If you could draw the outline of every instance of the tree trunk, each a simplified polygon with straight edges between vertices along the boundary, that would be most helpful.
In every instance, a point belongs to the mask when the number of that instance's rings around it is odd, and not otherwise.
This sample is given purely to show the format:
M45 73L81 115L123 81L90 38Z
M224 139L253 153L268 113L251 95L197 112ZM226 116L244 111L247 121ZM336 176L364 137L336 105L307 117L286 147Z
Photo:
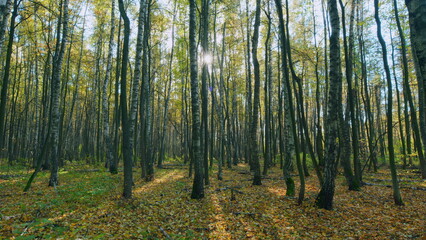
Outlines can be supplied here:
M320 191L316 199L316 203L319 208L323 208L329 210L333 209L333 200L335 188L335 178L337 173L338 157L338 139L340 123L339 122L339 114L342 110L342 81L341 62L339 36L340 32L340 23L336 0L328 0L328 9L330 17L331 33L330 38L330 55L329 88L327 106L327 114L325 124L326 133L325 136L325 155L324 159L325 163L324 172L324 182Z
M11 62L15 31L16 27L15 22L18 15L18 6L19 8L18 0L14 0L13 5L13 9L9 32L9 36L7 48L5 64L3 74L0 102L0 155L4 147L5 135L6 137L5 130L6 108L6 104L8 92L9 78L10 74ZM5 26L0 26L3 27L0 31L4 31ZM8 14L6 14L2 17L6 18ZM7 22L7 19L3 19L3 20ZM1 47L0 52L1 54Z
M294 138L292 130L291 114L295 114L291 112L290 101L292 101L292 97L291 90L287 84L286 85L287 81L290 81L289 76L287 61L287 52L288 50L286 42L288 40L281 36L284 46L281 50L283 55L282 58L282 64L286 64L283 75L285 78L283 82L284 108L284 124L283 129L284 139L283 137L284 145L284 160L283 173L287 188L286 193L287 196L294 196L295 192L295 188L294 181L291 177L291 171L293 168L294 146L295 145Z
M272 70L271 61L272 57L271 50L271 26L272 22L270 14L270 1L267 4L267 12L268 22L267 33L265 43L265 72L264 95L264 101L265 123L265 145L264 164L263 175L267 175L267 171L272 165L272 158L271 153L272 155L271 126L271 96Z
M365 113L367 120L367 136L369 152L369 159L373 166L376 173L377 169L377 149L376 145L374 141L376 137L376 130L374 126L374 115L372 112L371 101L369 91L367 75L367 68L365 55L364 51L365 51L363 35L363 28L362 24L358 24L362 21L364 21L362 9L358 9L358 11L362 11L358 15L357 19L358 35L359 52L360 56L361 72L362 86L363 84L364 99L363 97L364 103Z
M392 91L392 85L390 72L387 55L386 45L381 32L381 23L379 17L379 7L378 0L374 0L375 14L374 14L377 26L377 34L382 50L383 62L386 75L387 87L388 94L387 105L387 130L388 144L389 158L392 180L393 194L394 200L396 205L404 205L400 194L395 163L394 149L393 140L393 131L392 108L392 103L393 105L392 98L393 98Z
M201 85L202 83L201 92L202 106L201 133L201 137L203 158L204 176L206 185L209 185L209 167L208 160L209 150L208 145L209 147L208 116L208 93L207 89L208 65L208 58L212 58L209 52L209 38L208 40L209 32L209 10L210 0L202 0L201 21L200 25L201 29L201 35L200 37L201 41L202 53L202 66Z
M253 185L261 185L261 174L259 158L258 150L257 133L258 120L260 97L260 71L259 62L257 58L257 51L259 35L261 0L256 0L256 10L255 17L254 30L252 40L252 55L254 74L254 93L253 104L252 121L250 127L251 153L252 163L254 174Z
M298 163L300 163L299 149L299 145L297 135L296 125L295 114L290 83L289 69L288 66L287 59L290 55L286 52L289 51L288 46L286 35L286 29L283 16L282 5L281 0L275 0L277 13L279 20L279 29L281 48L281 66L283 73L283 87L284 89L283 94L288 95L288 99L284 99L285 102L288 101L289 115L291 123L290 126L291 133L293 137L293 141L295 145L295 150ZM288 171L288 167L284 166L284 176L287 187L287 191L286 195L294 195L294 182ZM301 180L301 188L299 193L298 204L302 203L304 196L304 177L302 172L302 175L298 174ZM300 170L304 171L300 167L299 171ZM285 163L288 164L288 162Z
M136 51L134 71L132 85L131 89L130 112L130 117L129 121L130 127L130 134L129 132L131 146L132 152L135 145L135 134L134 134L136 126L137 121L136 120L138 103L139 97L139 93L141 74L141 68L143 48L144 32L144 26L146 19L146 0L140 0L139 5L138 25L137 30L137 36ZM141 156L144 157L144 155Z
M396 92L397 101L397 105L398 127L400 137L401 145L401 149L403 157L403 169L406 169L407 165L407 159L408 159L406 150L404 133L403 131L403 127L401 113L401 101L400 92L398 86L398 81L396 71L395 53L395 49L394 44L391 36L392 54L392 68L395 86Z
M121 50L120 38L121 40L122 25L122 21L119 17L118 32L117 40L116 61L115 81L114 86L114 107L113 132L114 136L113 145L113 156L114 160L113 160L116 167L117 167L119 160L119 128L121 119L120 114L121 110L119 102L119 93L120 77L121 73L120 69L120 64L122 60L121 53L120 48ZM111 171L111 165L110 167L110 173Z
M58 161L59 127L60 113L59 109L61 80L62 64L67 41L68 33L68 0L64 0L64 1L61 5L62 17L58 23L57 44L53 61L53 68L51 101L51 118L52 126L51 137L52 141L51 150L51 173L49 182L49 186L54 186L54 187L58 185ZM59 37L61 32L62 27L62 38Z
M132 172L132 151L130 139L130 125L128 117L127 104L127 89L126 85L127 77L127 68L129 53L130 21L125 10L123 0L118 0L119 5L120 15L124 22L124 36L123 49L121 71L121 82L120 86L121 88L120 99L122 123L123 135L122 149L124 158L124 180L123 197L129 200L132 196L132 187L133 183Z
M220 98L219 111L220 131L219 135L220 135L219 145L218 168L218 179L222 181L222 169L224 164L225 156L224 151L225 153L225 132L224 103L224 74L225 48L226 25L226 21L223 26L222 35L222 48L220 62L219 71L220 69L219 84L219 94Z
M406 5L409 13L409 18L411 34L411 39L414 62L417 75L419 96L420 131L423 143L423 149L426 150L426 17L426 2L422 0L405 0ZM415 111L411 110L411 117L413 125L413 129L417 143L416 146L420 154L421 148L418 143L420 142L418 131L414 128L415 120L414 122ZM420 164L423 179L426 179L426 162L424 158L419 155ZM398 25L401 41L403 41L403 34L400 30L400 25ZM405 52L405 43L402 47ZM412 107L410 102L410 108L415 109L413 105Z
M147 181L152 181L154 178L154 167L152 145L151 139L152 137L152 123L151 119L152 115L151 100L151 91L150 87L151 83L151 78L149 70L150 64L149 60L150 51L149 46L150 24L150 2L145 2L146 6L145 29L143 39L143 52L142 59L143 57L142 67L142 93L140 97L140 118L142 123L141 130L141 137L143 138L141 141L142 145L142 154L141 158L142 172L142 177Z
M113 147L109 127L109 119L108 102L107 89L109 82L111 74L112 66L112 56L114 45L115 21L115 0L111 0L111 25L108 51L106 71L102 89L102 103L103 125L103 135L105 144L106 160L108 164L110 173L114 174L118 174L116 163L113 156Z
M292 59L289 28L289 13L288 0L286 0L286 23L285 30L287 34L287 38L283 38L284 41L287 48L288 65L291 72L294 87L297 83L299 89L298 93L295 86L294 88L295 90L296 100L299 99L299 101L296 101L297 109L294 109L290 80L289 76L286 76L286 85L288 90L289 102L289 107L291 123L291 130L293 138L295 155L296 157L296 162L300 183L300 187L298 199L298 204L301 204L304 198L305 188L305 182L303 169L302 164L300 157L301 149L299 145L300 144L297 132L296 114L298 114L299 120L302 126L305 121L304 115L303 96L301 96L302 92L302 79L298 77L294 69ZM315 161L314 155L312 153L312 159ZM310 136L306 135L308 141ZM305 125L307 126L307 122ZM306 131L307 134L307 128Z
M191 93L192 115L192 160L194 164L194 178L191 199L200 199L204 198L204 187L203 164L201 153L200 134L200 115L199 102L198 71L197 55L196 34L196 0L189 0L189 47L191 85Z
M360 190L361 174L361 166L359 158L359 148L358 125L355 109L355 99L356 95L354 93L355 90L352 86L352 73L353 65L352 67L353 31L353 22L355 5L354 0L352 0L352 6L350 20L349 46L346 34L345 8L342 0L339 1L342 11L342 18L344 45L346 79L348 87L348 98L351 127L349 125L349 121L348 117L343 118L343 113L340 118L342 128L342 143L342 148L345 152L342 156L342 161L344 168L345 176L348 182L349 190ZM349 132L351 129L354 170L355 176L353 174L350 162L351 150Z

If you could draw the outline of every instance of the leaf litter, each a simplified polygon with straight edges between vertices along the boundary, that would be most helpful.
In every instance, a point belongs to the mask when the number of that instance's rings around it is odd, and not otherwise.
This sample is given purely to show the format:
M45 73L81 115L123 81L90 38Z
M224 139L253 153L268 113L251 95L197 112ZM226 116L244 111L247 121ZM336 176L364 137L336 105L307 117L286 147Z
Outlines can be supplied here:
M336 181L336 193L334 199L334 210L330 211L315 208L315 199L320 187L315 176L308 177L306 184L306 198L302 205L298 207L295 197L285 197L285 185L280 168L272 168L261 186L251 186L251 174L238 174L248 168L245 164L224 170L224 180L220 181L215 178L215 171L211 171L211 184L205 188L205 198L201 200L190 200L192 181L188 176L187 169L171 167L157 170L155 181L145 182L139 179L136 171L134 175L135 183L132 200L125 200L121 197L122 175L111 175L105 171L95 171L82 167L61 172L60 185L55 189L47 186L48 173L44 172L36 179L29 193L21 193L29 172L15 178L0 179L0 239L32 239L36 238L87 239L301 239L319 239L323 238L344 239L396 239L425 238L426 214L426 191L403 188L401 190L405 206L398 207L393 204L391 188L380 185L369 185L362 187L361 191L348 191L345 185L343 176L339 175ZM425 187L425 181L407 181L420 179L419 175L409 170L400 170L401 185L420 188ZM391 179L388 170L380 170L380 173L365 173L366 182L373 179L380 183Z

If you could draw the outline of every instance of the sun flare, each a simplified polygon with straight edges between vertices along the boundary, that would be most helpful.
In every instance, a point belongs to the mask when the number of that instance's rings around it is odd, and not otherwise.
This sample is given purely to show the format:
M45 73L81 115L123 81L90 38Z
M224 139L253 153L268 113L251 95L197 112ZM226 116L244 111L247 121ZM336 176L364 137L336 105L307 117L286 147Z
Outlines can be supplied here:
M209 53L204 53L202 57L202 63L207 65L210 66L212 64L213 60L213 58L211 54Z

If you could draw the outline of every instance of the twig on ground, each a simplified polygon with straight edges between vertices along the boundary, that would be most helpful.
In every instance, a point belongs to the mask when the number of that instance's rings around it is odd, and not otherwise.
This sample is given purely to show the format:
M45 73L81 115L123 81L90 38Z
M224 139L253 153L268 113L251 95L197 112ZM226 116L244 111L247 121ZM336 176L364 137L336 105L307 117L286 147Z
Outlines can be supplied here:
M167 239L172 239L168 233L160 226L159 228L160 230Z

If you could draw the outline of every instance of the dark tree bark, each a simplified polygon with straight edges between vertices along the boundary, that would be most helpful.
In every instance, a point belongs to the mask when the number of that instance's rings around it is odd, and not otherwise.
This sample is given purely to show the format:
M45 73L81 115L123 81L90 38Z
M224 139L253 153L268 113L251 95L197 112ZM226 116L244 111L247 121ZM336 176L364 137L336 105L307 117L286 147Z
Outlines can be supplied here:
M289 72L287 60L287 55L286 36L285 27L282 8L282 4L281 0L275 0L276 8L279 19L279 32L280 36L281 58L281 71L283 72L282 77L282 86L281 95L280 99L284 98L284 104L281 99L280 104L281 115L285 114L284 115L282 130L281 135L283 135L280 141L281 155L284 155L283 164L283 173L286 184L286 196L294 196L295 190L294 180L291 178L290 171L292 159L291 148L293 142L291 127L291 117L290 104L292 108L293 107L290 103L292 100L291 95L289 92ZM282 111L282 103L284 106L284 111Z
M374 115L372 111L372 108L370 96L370 91L368 86L367 71L367 67L365 53L365 42L363 36L363 25L358 23L365 20L363 18L363 11L361 6L358 7L357 21L357 25L358 29L357 30L359 49L361 69L361 84L363 87L363 92L364 98L363 96L364 103L365 113L367 121L367 136L369 152L369 160L372 164L375 172L377 171L377 148L375 142L376 134L376 130L374 124Z
M296 123L295 111L293 103L292 93L290 84L290 80L288 64L287 59L290 55L286 52L289 51L288 46L286 35L286 29L283 16L282 5L281 0L275 0L276 8L279 20L279 31L281 47L281 67L283 72L283 76L284 94L288 94L288 104L291 123L290 125L294 143L295 147L296 156L298 163L300 163L299 146L299 141L297 136ZM294 194L294 183L290 176L284 172L284 176L287 186L287 191L286 195ZM304 198L304 177L302 172L302 175L299 175L301 182L301 186L298 198L298 204L301 204ZM286 171L285 166L284 167L284 171Z
M128 117L127 104L127 89L126 85L127 77L127 68L129 53L130 21L125 10L123 0L118 0L119 8L121 17L124 23L124 37L122 58L121 73L121 82L120 86L121 92L120 98L121 116L121 120L123 132L123 140L122 145L124 161L124 178L123 197L129 200L132 196L132 186L133 182L132 173L132 151L130 139L130 125Z
M290 40L289 25L289 18L290 14L289 11L288 0L286 0L286 23L285 30L286 28L287 37L285 41L287 49L288 65L292 76L293 84L290 84L290 78L288 78L288 84L287 86L289 95L289 99L291 126L291 130L293 137L295 154L296 158L296 164L298 172L300 183L300 187L298 199L298 204L301 204L304 198L305 186L304 172L302 165L302 161L300 157L301 149L302 149L299 145L301 142L297 134L297 129L296 114L297 114L299 125L301 129L306 126L305 132L308 133L307 127L307 123L304 116L303 90L302 83L302 79L296 74L293 63L292 56ZM296 111L294 108L292 97L291 85L293 85L295 91L296 99ZM309 135L302 136L301 138L305 137L308 141L308 146L310 146L310 140ZM312 153L312 159L315 163L315 157ZM302 143L303 151L305 151L304 142ZM298 92L295 86L297 85L299 90Z
M396 0L394 0L394 11L399 35L401 42L401 51L403 67L403 86L404 95L410 107L411 123L415 138L415 144L418 151L418 156L420 161L422 173L422 177L426 178L425 160L424 153L421 142L421 137L420 133L421 129L419 129L419 124L417 120L417 116L414 105L411 90L409 84L409 74L406 45L406 42L401 25L399 17L398 8ZM422 103L424 106L424 102L422 102L421 92L420 90L419 95L420 114L422 107ZM404 155L404 167L406 164L406 160ZM422 121L420 116L420 122ZM404 150L404 154L407 153ZM419 89L421 88L419 84ZM419 83L421 82L419 79Z
M196 0L189 0L189 47L191 86L192 121L192 157L194 165L194 178L191 199L200 199L204 198L204 187L203 164L201 153L200 134L200 115L199 102L198 71L197 55L196 34Z
M9 32L9 36L7 48L5 64L3 73L1 93L0 102L0 154L4 147L5 135L6 137L5 130L6 108L7 95L9 82L11 63L12 54L16 24L15 26L16 19L18 15L18 8L21 1L17 0L13 0L13 8L10 26ZM2 19L5 21L1 27L0 31L3 31L7 22L7 19ZM8 14L5 13L3 17L6 18ZM8 12L8 9L4 10ZM1 54L1 47L0 52Z
M150 32L150 10L151 2L145 1L146 15L144 18L145 20L145 27L143 39L143 52L142 59L143 57L142 68L142 93L140 97L140 118L142 123L141 132L142 153L141 159L142 171L142 177L147 181L152 181L154 178L154 164L152 144L151 140L152 136L152 110L151 97L153 96L151 93L151 78L149 69L150 67L149 57L150 55L149 40Z
M68 33L68 0L63 0L65 1L61 4L62 18L58 23L57 36L57 40L55 54L53 58L53 72L51 90L52 88L51 99L51 120L52 126L51 137L52 141L51 150L51 173L49 182L49 186L58 186L58 168L59 166L58 161L59 130L60 113L59 108L62 65L67 41ZM62 37L60 37L61 31L62 33Z
M286 190L286 196L294 196L295 192L295 187L294 182L290 175L293 168L293 158L295 155L295 143L292 128L292 119L291 115L294 114L291 109L294 108L292 104L289 104L293 101L292 98L292 92L290 87L290 82L289 67L290 63L287 62L288 51L289 51L288 47L286 34L287 34L285 26L289 23L284 24L283 21L284 31L284 35L280 37L283 42L282 52L283 56L282 64L286 64L286 68L283 71L283 77L285 77L283 84L284 112L284 126L283 130L284 138L283 137L284 145L284 160L283 173L285 180L287 189ZM287 86L287 80L289 83Z
M411 34L411 39L413 55L415 66L418 83L419 100L420 128L421 137L423 142L423 149L426 150L426 16L426 2L423 0L405 0L406 5L409 13L409 18ZM426 162L423 156L420 160L422 179L426 179ZM411 110L412 122L414 124L415 111ZM418 134L413 124L413 130L415 134L415 139L419 138ZM416 148L421 151L421 147L417 143L421 140L417 140ZM401 30L400 33L401 42L403 38ZM410 102L410 109L416 109L412 107ZM400 30L400 25L398 25L398 29Z
M343 114L340 116L341 126L344 126L341 131L342 137L342 149L344 153L341 160L344 167L344 171L348 184L350 190L360 190L361 174L361 166L359 158L359 147L358 124L356 117L355 104L355 96L356 98L355 90L352 86L353 70L352 60L353 56L353 25L355 4L353 0L352 1L352 5L350 19L350 23L349 44L348 42L346 32L345 7L342 0L339 0L342 12L343 37L344 43L345 65L345 72L348 89L348 96L349 110L351 126L349 126L349 121L348 117L343 118ZM349 132L351 129L352 143L352 147L354 170L355 175L353 174L350 160L351 152Z
M265 123L265 147L264 162L263 175L267 175L267 171L272 165L272 155L271 124L271 104L272 96L271 92L272 88L271 89L272 81L272 69L271 62L272 64L271 37L271 27L272 23L270 11L270 3L268 0L267 6L267 10L266 15L267 13L268 22L267 33L265 43L265 72L264 95L264 101Z
M37 160L43 161L41 167L46 170L50 169L50 165L49 158L44 156L46 156L48 150L45 144L50 141L51 123L49 116L50 110L50 105L49 96L50 92L49 89L51 81L48 80L51 76L51 62L52 64L51 57L51 50L49 47L48 51L48 55L45 62L44 67L42 94L42 105L45 106L41 108L42 112L42 121L39 123L42 125L40 133L40 138L44 139L42 140L40 146L41 150ZM49 44L51 41L51 36L49 33L48 42ZM33 173L36 175L37 170Z
M257 136L258 116L259 112L260 96L260 69L259 62L257 56L257 51L259 35L260 17L260 10L261 0L256 0L256 10L255 17L254 30L252 40L252 55L254 74L254 93L253 104L252 121L250 127L250 140L252 164L254 173L253 185L261 185L261 172L259 158Z
M377 26L377 35L381 46L383 59L384 69L386 74L387 88L387 92L388 96L387 101L387 130L388 144L389 158L392 180L393 194L394 200L396 205L404 205L400 194L395 163L394 147L393 142L393 131L392 108L392 103L393 105L392 98L393 98L392 91L392 84L389 65L388 62L386 46L385 42L382 36L381 29L381 24L379 16L379 7L378 0L374 0L375 14L374 14Z
M341 62L339 36L340 32L340 22L336 0L328 0L328 9L330 18L331 34L329 38L330 42L330 58L329 81L329 88L327 106L327 114L325 124L326 133L325 136L325 152L324 183L316 199L316 203L319 208L323 208L329 210L333 209L333 200L335 188L335 178L337 173L338 157L338 150L339 120L339 114L342 110L342 81Z

